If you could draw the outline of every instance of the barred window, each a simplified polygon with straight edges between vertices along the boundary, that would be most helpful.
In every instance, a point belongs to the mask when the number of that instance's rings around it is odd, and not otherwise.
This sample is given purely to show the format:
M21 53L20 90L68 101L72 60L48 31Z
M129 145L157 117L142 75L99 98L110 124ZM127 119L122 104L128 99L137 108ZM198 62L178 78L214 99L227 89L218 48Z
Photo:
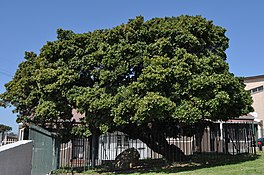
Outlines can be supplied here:
M129 145L129 138L126 136L124 136L124 146L128 147Z
M117 146L120 147L122 146L122 141L121 136L118 135L117 138Z

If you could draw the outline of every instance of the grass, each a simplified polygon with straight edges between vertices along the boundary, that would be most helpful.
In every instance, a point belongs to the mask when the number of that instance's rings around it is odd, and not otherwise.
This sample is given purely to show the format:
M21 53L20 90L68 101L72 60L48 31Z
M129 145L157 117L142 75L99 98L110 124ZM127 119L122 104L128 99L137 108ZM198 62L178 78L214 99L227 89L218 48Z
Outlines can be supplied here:
M259 153L258 155L253 157L249 157L244 155L237 157L231 158L224 160L224 159L216 161L201 163L183 164L179 164L173 165L170 167L150 172L139 172L131 173L130 175L140 175L144 174L149 175L160 175L164 174L177 175L228 175L264 175L264 153ZM238 160L235 159L238 158Z
M157 164L149 163L153 166L147 166L128 171L112 172L91 171L80 173L83 174L103 174L108 175L113 174L124 175L122 174L137 175L223 175L221 174L228 175L264 175L264 153L260 152L255 156L245 155L229 156L223 155L220 157L213 157L210 155L202 158L198 155L192 157L192 161L190 162L172 164L172 165Z

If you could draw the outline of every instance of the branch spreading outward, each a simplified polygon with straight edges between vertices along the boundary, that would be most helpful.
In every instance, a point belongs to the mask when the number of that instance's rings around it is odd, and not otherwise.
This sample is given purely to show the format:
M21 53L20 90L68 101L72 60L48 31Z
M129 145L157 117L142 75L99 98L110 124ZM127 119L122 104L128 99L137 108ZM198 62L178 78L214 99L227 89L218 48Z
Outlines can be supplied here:
M225 35L226 30L199 16L187 16L156 18L146 21L140 16L125 24L109 29L98 30L82 34L76 34L71 31L58 29L58 39L52 42L48 42L43 46L39 55L31 52L25 52L25 61L20 64L14 78L6 86L6 90L0 97L2 107L10 104L14 106L15 110L19 115L17 121L26 123L30 121L47 128L71 129L70 125L72 116L72 109L76 109L85 116L82 127L74 130L88 135L99 129L101 132L123 130L132 126L139 129L144 133L152 134L154 128L158 129L160 133L177 137L176 126L194 125L205 119L212 120L225 120L237 117L252 111L250 94L244 90L244 85L242 79L236 77L229 71L225 51L228 47L228 39Z

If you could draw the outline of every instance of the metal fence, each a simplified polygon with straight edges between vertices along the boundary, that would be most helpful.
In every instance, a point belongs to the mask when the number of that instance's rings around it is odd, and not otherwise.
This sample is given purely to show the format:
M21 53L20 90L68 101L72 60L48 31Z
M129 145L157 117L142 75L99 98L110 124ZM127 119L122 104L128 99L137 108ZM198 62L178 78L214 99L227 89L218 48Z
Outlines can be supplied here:
M156 152L140 140L138 139L132 139L127 135L121 132L115 131L117 132L104 134L95 140L91 137L87 138L83 138L73 137L69 142L60 144L59 152L59 168L80 168L83 170L91 169L97 166L109 168L113 168L115 159L120 153L129 148L136 148L140 155L140 160L157 159L163 159L162 155ZM219 154L229 154L234 155L244 153L256 154L255 146L256 138L255 134L257 127L251 122L249 123L217 123L210 127L209 126L205 128L203 134L195 134L189 137L183 135L177 138L173 138L167 137L166 141L171 145L178 147L187 156L192 156L196 154L201 155L210 153L213 157ZM91 146L95 144L95 147Z
M15 136L8 136L6 135L4 139L1 141L0 139L0 146L2 146L8 144L13 143L18 141L18 138Z

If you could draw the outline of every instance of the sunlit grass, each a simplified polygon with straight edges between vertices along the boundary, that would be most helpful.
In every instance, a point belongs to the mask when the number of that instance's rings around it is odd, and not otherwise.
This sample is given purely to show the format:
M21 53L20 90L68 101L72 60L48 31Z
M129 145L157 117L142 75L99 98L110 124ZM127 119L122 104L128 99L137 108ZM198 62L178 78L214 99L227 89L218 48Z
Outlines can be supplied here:
M83 172L80 174L103 174L107 175L112 174L124 175L122 174L139 175L185 175L243 175L264 175L264 153L260 152L256 156L244 155L233 156L213 157L202 157L199 161L199 156L195 157L192 162L180 163L176 163L169 166L163 166L165 165L160 166L147 168L143 169L137 169L130 171L117 172L113 172L91 171ZM76 175L78 173L73 173Z
M131 175L140 175L144 174L149 175L159 175L163 174L180 175L184 175L182 174L189 175L264 175L264 153L259 153L258 152L257 157L250 159L240 160L234 161L236 160L229 160L225 163L226 162L214 162L213 164L203 165L197 164L193 166L191 165L182 166L178 165L175 166L170 168L160 169L159 171L151 172L143 172L145 173L139 172L131 173Z

